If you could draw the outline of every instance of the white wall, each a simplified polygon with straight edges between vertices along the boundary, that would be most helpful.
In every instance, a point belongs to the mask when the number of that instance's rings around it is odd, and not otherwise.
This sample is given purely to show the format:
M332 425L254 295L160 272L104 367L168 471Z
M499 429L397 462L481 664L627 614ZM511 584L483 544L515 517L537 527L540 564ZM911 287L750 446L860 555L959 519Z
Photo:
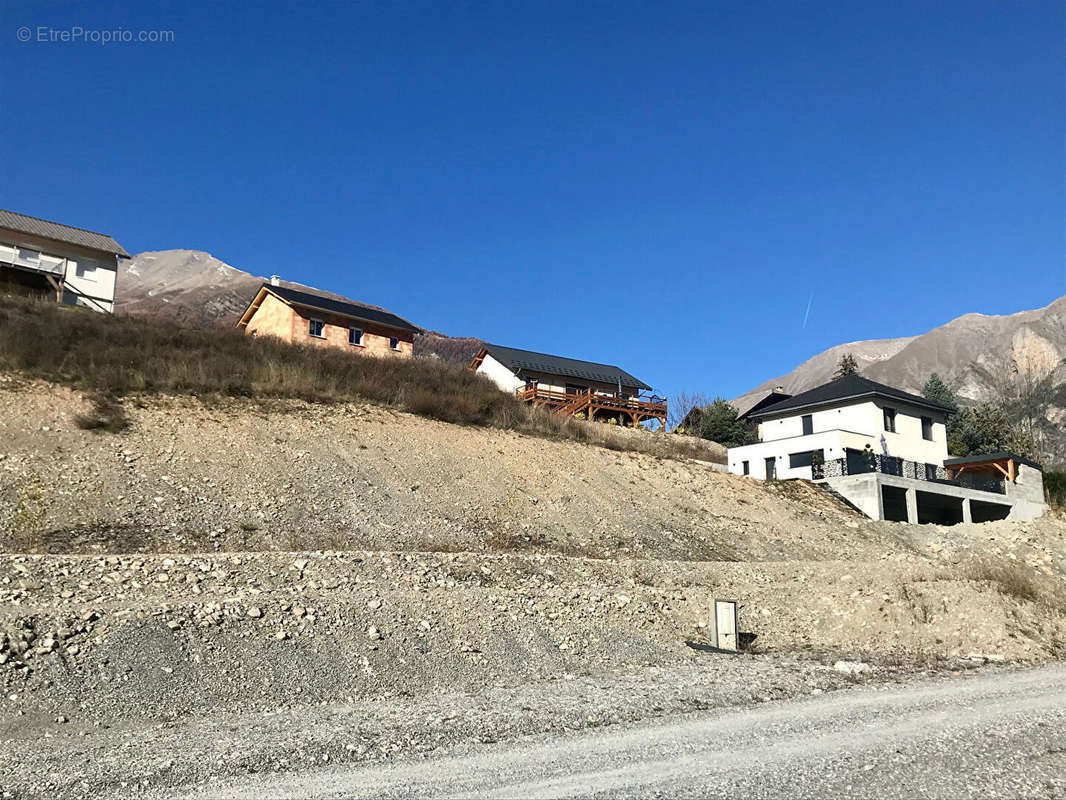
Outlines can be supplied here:
M835 430L743 446L728 449L727 460L730 473L743 475L743 461L749 461L749 476L761 479L766 479L765 459L771 457L775 459L777 479L803 478L812 479L811 466L791 468L789 455L822 450L827 461L845 457L845 449L861 450L868 443L875 449L877 444L873 437Z
M75 298L75 303L92 309L113 312L117 273L116 263L108 264L96 259L83 257L78 259L68 259L65 276L65 284L76 292L94 299Z
M788 455L822 449L826 461L844 457L844 448L862 449L868 442L875 453L882 454L880 439L884 435L889 455L920 463L942 464L947 455L946 428L943 415L917 406L878 399L844 403L811 411L813 433L804 437L802 431L803 410L775 419L766 419L759 426L761 443L728 450L729 472L743 474L742 461L749 461L750 475L765 479L765 457L775 457L778 478L811 478L811 467L790 468ZM896 433L887 432L884 428L884 406L896 409ZM923 439L921 420L922 415L933 418L932 440Z
M490 354L486 354L476 372L490 378L501 390L510 394L514 394L518 388L524 386L524 381L520 380L510 369L497 360Z
M517 389L525 387L525 377L519 378L507 367L497 360L491 354L487 354L476 371L487 376L503 391L514 394ZM566 378L544 374L527 373L522 374L536 381L537 389L562 393L566 393ZM600 382L574 378L569 380L574 384L589 387L596 393L614 396L617 392L617 386ZM635 398L639 396L639 389L622 387L624 392Z
M881 426L881 413L872 400L839 405L811 411L814 433L832 430L844 430L871 436L880 434ZM809 412L799 411L795 414L776 419L764 419L760 426L760 439L765 442L803 435L802 424L802 416Z
M39 262L42 270L63 279L66 286L76 291L65 293L64 301L101 311L113 312L117 272L117 260L114 255L99 253L65 243L42 239L3 229L0 233L0 261L11 263L20 247L40 253ZM95 300L77 299L78 293L99 299Z

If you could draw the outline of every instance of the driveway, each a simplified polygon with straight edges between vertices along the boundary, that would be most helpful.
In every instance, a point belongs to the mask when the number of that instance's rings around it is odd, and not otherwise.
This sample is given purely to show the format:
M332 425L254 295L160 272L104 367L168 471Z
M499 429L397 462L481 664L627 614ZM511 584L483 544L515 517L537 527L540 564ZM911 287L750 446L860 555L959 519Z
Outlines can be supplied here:
M206 787L189 787L171 796L196 798L327 797L501 798L608 797L750 797L991 798L1066 798L1066 665L1023 671L1001 671L885 687L866 687L750 708L702 713L563 736L529 738L513 742L473 746L424 759L371 766L343 766L300 773L236 779Z

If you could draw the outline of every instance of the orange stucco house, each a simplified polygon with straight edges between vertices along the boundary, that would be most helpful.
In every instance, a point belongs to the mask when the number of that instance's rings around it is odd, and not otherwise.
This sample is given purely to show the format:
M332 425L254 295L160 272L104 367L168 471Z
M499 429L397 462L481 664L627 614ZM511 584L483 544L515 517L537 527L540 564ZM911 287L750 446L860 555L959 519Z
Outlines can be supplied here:
M282 285L276 278L269 283L263 283L238 323L250 336L269 335L290 343L341 348L355 353L394 357L412 357L414 336L422 330L404 319L383 309L355 302L337 295L323 293L304 287L297 289Z

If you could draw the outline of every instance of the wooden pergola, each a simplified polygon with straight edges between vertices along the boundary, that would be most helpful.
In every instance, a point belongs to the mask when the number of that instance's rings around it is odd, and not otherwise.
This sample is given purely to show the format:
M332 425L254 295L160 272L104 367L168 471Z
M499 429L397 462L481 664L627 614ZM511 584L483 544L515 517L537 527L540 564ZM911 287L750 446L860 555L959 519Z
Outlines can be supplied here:
M949 459L944 462L945 468L953 480L963 473L975 473L1005 479L1011 482L1016 482L1019 463L1032 464L1028 459L1024 459L1012 453L1002 452L975 456Z

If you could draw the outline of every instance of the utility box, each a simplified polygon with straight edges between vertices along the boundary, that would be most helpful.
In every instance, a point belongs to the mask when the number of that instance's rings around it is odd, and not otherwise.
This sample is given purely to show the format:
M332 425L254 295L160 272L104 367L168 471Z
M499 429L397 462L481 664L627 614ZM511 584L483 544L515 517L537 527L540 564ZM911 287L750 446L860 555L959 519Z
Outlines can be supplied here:
M734 652L738 650L738 626L737 605L736 601L715 599L713 603L713 608L711 618L711 644L718 649Z

